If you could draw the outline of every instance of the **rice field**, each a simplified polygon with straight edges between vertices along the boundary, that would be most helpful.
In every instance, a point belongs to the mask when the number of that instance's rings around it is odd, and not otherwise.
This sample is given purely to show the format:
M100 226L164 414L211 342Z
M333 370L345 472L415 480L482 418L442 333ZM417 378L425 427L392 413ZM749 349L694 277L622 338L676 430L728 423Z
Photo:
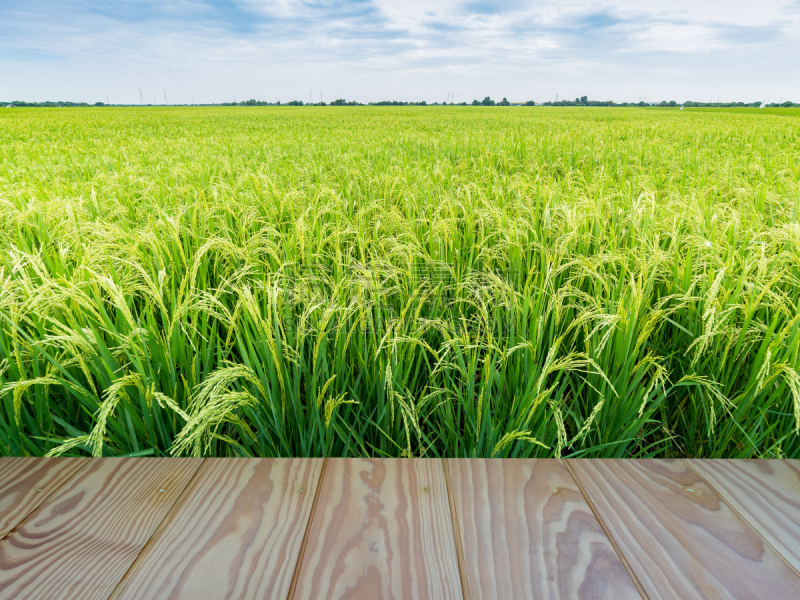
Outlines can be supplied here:
M800 119L779 114L672 110L520 108L270 108L17 109L0 112L0 455L612 457L800 457Z

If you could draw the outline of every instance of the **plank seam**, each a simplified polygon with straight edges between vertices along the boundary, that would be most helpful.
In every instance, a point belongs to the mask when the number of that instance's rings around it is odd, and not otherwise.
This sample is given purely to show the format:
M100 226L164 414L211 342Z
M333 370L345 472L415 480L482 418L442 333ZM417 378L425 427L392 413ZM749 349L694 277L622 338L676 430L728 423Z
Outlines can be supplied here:
M305 554L309 540L312 526L315 516L329 460L328 457L324 457L323 463L318 480L315 496L312 504L303 538L288 593L287 600L293 600L299 581L299 577Z
M756 534L765 546L774 552L790 569L800 579L800 572L784 557L782 553L777 550L746 517L742 514L730 503L725 499L724 495L717 490L707 479L703 477L701 473L695 469L689 461L685 459L681 459L686 466L729 508L732 512Z
M649 600L649 596L645 590L611 532L601 516L590 496L579 479L578 474L572 469L571 461L577 459L558 459L564 464L574 481L600 526L610 543L643 600Z
M455 501L449 463L449 459L443 458L442 460L449 503L457 560L461 582L462 594L464 600L471 600L471 593L466 568L463 548L461 540L460 527Z
M202 458L201 462L192 476L144 545L109 596L107 600L113 600L120 597L129 584L132 578L139 566L150 549L156 542L185 501L192 489L195 487L206 464L207 458ZM179 458L172 459L173 460L184 460Z
M45 495L44 499L22 518L14 527L9 530L7 534L0 539L0 544L4 543L9 538L37 512L41 508L46 505L48 501L52 498L66 485L78 476L90 464L91 458L85 457L82 465L69 477L60 485L56 486L49 494Z

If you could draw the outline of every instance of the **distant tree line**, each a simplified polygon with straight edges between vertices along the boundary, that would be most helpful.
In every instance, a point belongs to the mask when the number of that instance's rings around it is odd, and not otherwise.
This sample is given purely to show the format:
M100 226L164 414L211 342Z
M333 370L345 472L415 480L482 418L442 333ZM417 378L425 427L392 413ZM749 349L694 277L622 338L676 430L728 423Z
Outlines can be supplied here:
M245 101L239 102L221 103L220 106L268 106L281 105L280 100L273 103L259 100L251 99Z
M612 101L590 101L587 96L582 96L573 100L548 101L543 103L544 106L585 106L600 107L623 106L648 106L650 105L643 102L637 103L616 103ZM673 105L678 106L673 100Z
M0 102L0 105L4 106L23 107L77 107L100 106L104 106L104 103L100 102L93 105L83 102L79 103L66 101L56 101L34 102L15 101L11 102Z
M546 106L622 107L702 107L709 108L762 107L762 101L746 103L742 102L701 102L687 101L681 104L673 100L656 103L647 103L643 101L636 103L605 101L590 101L586 95L572 100L547 101L542 104ZM12 102L0 102L0 106L23 107L102 107L107 105L102 102L91 104L84 102L55 101L35 102L14 101ZM311 103L295 100L283 104L279 101L271 102L251 99L246 101L214 104L202 104L196 106L327 106L326 102ZM482 100L474 99L470 105L466 102L456 103L441 103L441 105L456 106L509 106L513 104L505 98L497 102L487 96ZM440 106L437 102L429 104L425 101L415 102L393 101L385 100L366 104L370 106ZM364 104L340 98L331 102L329 106L364 106ZM764 107L777 108L800 107L798 103L788 101L780 103L763 104ZM529 100L515 105L535 106L536 102ZM119 105L118 106L139 106L139 104Z
M681 105L684 106L694 108L758 108L761 104L761 100L754 102L694 102L688 100ZM771 107L784 106L783 104L766 104L763 106L773 106ZM800 106L792 102L786 102L785 106ZM657 106L665 106L664 102L662 102Z
M669 101L664 100L659 103L649 103L642 101L635 103L616 103L612 101L590 101L587 96L583 96L574 100L547 101L542 104L545 106L602 106L606 107L610 106L627 107L631 106L644 107L706 107L710 108L715 107L727 108L736 107L760 107L763 103L759 101L749 103L739 102L720 102L712 103L688 101L681 104L673 100ZM785 107L796 107L800 105L789 101L781 103L766 104L763 106L772 108Z
M428 106L426 101L415 102L393 101L378 101L380 102L369 103L370 105L379 106Z

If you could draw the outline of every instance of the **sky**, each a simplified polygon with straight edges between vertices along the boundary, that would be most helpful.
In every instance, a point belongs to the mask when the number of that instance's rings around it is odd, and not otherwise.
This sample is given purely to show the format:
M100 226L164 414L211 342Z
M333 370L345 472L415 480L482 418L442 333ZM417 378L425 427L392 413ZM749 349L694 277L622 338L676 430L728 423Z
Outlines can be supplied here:
M468 102L488 96L512 101L571 99L586 95L592 100L636 101L800 101L800 0L619 0L613 3L584 0L437 0L58 0L0 0L0 101L63 100L138 104L141 95L147 103L213 103L254 98L267 101L318 100Z

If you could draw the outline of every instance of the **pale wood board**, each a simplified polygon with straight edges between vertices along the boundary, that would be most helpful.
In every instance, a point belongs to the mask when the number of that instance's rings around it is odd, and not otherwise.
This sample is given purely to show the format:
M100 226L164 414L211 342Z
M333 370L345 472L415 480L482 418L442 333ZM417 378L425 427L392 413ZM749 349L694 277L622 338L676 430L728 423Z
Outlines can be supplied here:
M0 459L0 540L7 536L12 530L85 465L88 458L46 458L10 457Z
M689 463L720 495L730 505L774 547L796 570L800 572L800 460L690 460Z
M329 459L319 497L293 599L298 600L336 599L341 600L461 600L462 596L453 530L442 461L431 459Z
M38 509L12 534L0 546L0 596L3 600L40 598L50 600L105 600L117 585L201 464L203 459L121 459L95 458Z
M654 460L576 460L569 462L592 502L631 566L650 599L754 600L759 599L789 600L800 597L800 579L760 537L741 519L682 461Z
M179 507L142 553L112 598L128 600L189 599L285 600L298 559L324 459L236 459L207 459Z
M448 460L470 592L473 597L485 600L500 600L532 598L543 600L641 600L641 596L564 464L554 459L459 459Z

